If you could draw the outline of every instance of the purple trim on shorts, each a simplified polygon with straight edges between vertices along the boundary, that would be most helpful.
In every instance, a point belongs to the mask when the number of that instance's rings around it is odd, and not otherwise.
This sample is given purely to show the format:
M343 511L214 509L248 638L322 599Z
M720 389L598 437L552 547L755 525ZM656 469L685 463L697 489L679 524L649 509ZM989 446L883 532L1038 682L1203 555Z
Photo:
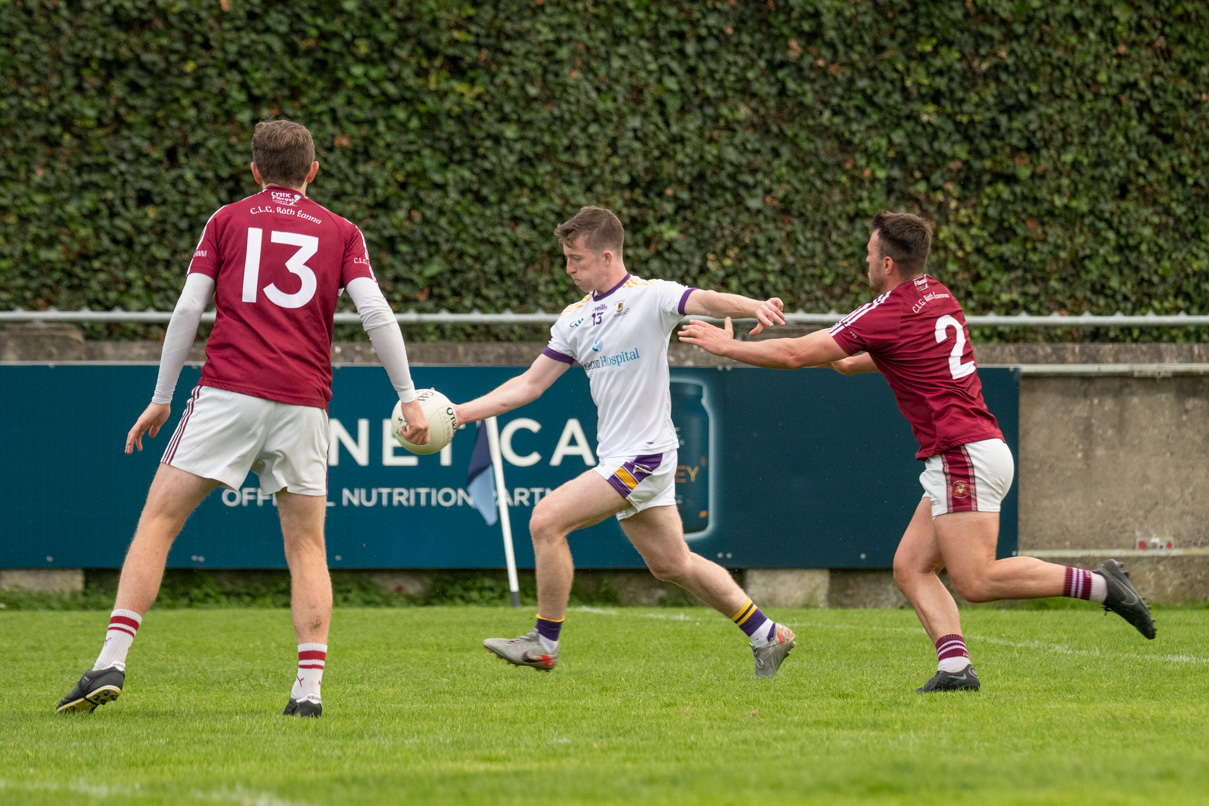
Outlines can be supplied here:
M548 347L543 350L542 355L566 364L571 364L575 363L575 359L573 357L565 355Z
M596 295L593 296L593 301L600 301L613 293L622 287L632 276L627 272L624 278L612 288L602 294Z
M618 474L623 469L635 480L635 487L652 474L659 466L662 460L662 454L636 456L633 460L623 463L621 468L616 472L608 477L607 482L625 499L634 491Z
M698 289L690 287L685 291L680 300L678 307L678 311L681 316L686 314L685 308L689 297L693 291Z

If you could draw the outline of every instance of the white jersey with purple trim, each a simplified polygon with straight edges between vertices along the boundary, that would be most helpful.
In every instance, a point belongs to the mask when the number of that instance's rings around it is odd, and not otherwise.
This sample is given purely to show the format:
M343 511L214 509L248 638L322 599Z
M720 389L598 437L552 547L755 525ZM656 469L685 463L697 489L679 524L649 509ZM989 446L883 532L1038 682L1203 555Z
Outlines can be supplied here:
M592 397L598 409L597 457L650 454L676 448L679 443L671 417L667 348L671 334L684 314L684 307L693 289L672 281L642 279L628 274L618 285L604 293L589 295L566 308L551 329L551 338L543 355L569 364L578 363L587 372Z

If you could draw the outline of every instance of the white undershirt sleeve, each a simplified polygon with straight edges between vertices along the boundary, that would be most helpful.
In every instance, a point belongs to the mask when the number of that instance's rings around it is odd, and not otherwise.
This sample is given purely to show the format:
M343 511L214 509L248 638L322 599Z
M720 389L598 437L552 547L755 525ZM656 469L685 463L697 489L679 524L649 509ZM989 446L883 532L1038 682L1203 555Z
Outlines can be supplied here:
M185 285L166 330L155 391L152 398L153 403L170 404L180 374L196 335L203 313L214 295L215 283L214 278L198 273L192 273L187 276Z
M410 373L405 346L399 325L377 283L368 277L359 277L349 281L346 289L360 316L363 326L401 401L405 403L416 399L416 392Z

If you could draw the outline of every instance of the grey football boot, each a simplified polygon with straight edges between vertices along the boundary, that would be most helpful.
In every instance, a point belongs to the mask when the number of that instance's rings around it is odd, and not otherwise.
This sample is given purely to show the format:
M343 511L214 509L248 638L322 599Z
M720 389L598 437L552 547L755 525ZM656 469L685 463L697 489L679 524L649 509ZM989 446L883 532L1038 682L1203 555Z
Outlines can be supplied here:
M548 651L543 647L536 629L527 634L512 639L492 638L484 640L484 647L500 658L514 665L530 667L542 671L549 672L557 665L561 648L557 647L552 651Z
M776 674L781 664L790 654L796 645L796 637L791 629L783 625L777 624L775 628L776 632L766 645L758 648L752 647L755 666L753 678L772 679Z
M1154 639L1156 635L1155 626L1148 607L1131 583L1122 566L1115 560L1109 559L1100 568L1093 572L1102 576L1107 584L1107 596L1103 604L1104 610L1117 613L1140 632L1148 639Z

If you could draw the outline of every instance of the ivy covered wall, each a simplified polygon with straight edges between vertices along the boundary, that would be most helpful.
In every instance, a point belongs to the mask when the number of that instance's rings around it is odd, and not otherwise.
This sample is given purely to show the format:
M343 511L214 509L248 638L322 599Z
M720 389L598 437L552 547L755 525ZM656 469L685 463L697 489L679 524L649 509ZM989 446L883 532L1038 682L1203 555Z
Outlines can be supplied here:
M299 120L313 129L322 166L311 197L363 227L383 288L396 309L555 311L579 294L565 277L553 227L585 203L613 207L627 226L626 263L636 274L785 299L790 309L846 310L868 300L863 260L869 218L881 208L918 211L940 223L930 270L955 289L968 312L1209 312L1209 6L1198 0L1105 3L1082 0L764 0L409 2L221 0L9 0L0 4L0 293L0 308L172 308L200 231L214 208L255 191L249 172L251 128L270 115Z

